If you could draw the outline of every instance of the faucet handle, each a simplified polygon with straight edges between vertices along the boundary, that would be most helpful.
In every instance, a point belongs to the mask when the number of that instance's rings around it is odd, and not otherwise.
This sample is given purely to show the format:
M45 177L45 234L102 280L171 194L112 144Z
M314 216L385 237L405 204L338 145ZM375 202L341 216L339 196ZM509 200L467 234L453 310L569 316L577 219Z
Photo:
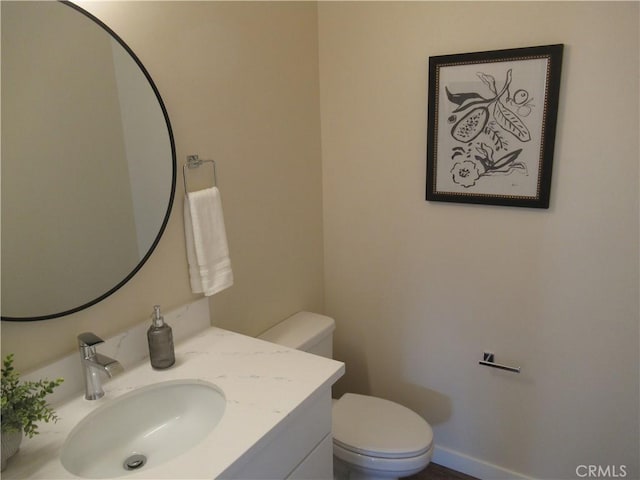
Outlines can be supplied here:
M79 347L91 347L104 342L104 340L99 337L95 334L91 332L85 332L77 335L78 343Z

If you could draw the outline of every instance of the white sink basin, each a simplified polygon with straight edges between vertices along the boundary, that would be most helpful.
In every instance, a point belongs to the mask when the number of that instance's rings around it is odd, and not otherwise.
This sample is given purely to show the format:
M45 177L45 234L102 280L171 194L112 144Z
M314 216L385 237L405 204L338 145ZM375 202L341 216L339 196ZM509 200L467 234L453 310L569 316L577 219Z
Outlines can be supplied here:
M85 417L70 433L62 449L61 462L68 471L78 476L88 478L105 478L118 477L155 467L186 452L203 440L220 421L225 411L226 401L223 392L212 384L196 380L181 380L159 383L137 389L103 405Z

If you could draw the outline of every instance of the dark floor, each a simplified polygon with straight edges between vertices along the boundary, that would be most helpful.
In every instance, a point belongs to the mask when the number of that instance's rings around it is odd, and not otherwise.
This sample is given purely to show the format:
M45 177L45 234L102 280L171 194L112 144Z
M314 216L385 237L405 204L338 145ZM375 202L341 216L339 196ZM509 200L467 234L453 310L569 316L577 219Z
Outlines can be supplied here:
M425 470L417 474L406 478L409 480L479 480L474 477L452 470L434 463L430 463Z

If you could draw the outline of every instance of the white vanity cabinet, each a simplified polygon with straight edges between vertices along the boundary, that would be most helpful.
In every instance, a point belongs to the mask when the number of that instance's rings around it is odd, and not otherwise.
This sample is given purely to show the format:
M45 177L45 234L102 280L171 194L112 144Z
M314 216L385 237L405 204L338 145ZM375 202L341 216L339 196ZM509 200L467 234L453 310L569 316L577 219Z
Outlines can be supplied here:
M317 480L333 478L333 471L331 425L331 401L330 388L309 398L304 402L286 419L272 431L255 444L253 448L220 475L220 479L253 479L257 480L272 479L312 479Z
M191 381L210 383L225 396L225 409L221 420L202 441L182 454L131 472L124 472L117 478L154 480L183 478L204 479L332 479L331 401L331 386L345 373L343 363L213 327L191 328L189 319L196 311L203 320L197 325L205 325L209 319L207 299L203 299L164 316L174 327L176 365L166 370L153 370L146 358L140 363L138 355L146 349L146 322L105 342L100 351L124 363L125 372L104 383L105 396L101 400L89 401L83 398L78 356L77 352L41 371L34 372L34 378L50 378L65 377L69 393L55 405L59 422L40 424L40 435L23 440L20 451L9 460L8 468L2 472L2 478L8 480L37 479L41 480L81 478L66 470L60 459L62 448L70 432L84 419L98 408L140 388L162 382ZM109 431L100 431L95 435L109 435Z

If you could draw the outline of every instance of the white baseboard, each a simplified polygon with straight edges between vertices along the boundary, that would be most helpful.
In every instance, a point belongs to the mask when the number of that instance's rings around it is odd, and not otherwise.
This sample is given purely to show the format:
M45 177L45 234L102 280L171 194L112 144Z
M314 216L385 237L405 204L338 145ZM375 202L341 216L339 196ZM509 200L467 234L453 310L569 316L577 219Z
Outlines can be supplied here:
M532 480L532 478L487 462L469 456L456 451L435 445L432 462L482 480Z

